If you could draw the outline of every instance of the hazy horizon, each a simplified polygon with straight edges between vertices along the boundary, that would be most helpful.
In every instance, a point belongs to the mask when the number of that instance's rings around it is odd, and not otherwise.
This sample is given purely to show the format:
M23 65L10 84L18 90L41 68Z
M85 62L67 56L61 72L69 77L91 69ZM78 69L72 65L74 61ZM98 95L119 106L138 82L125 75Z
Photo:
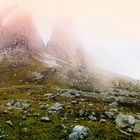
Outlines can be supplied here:
M116 73L123 74L129 76L133 78L140 79L140 34L140 11L139 6L140 2L137 0L132 1L130 0L120 0L116 1L106 0L107 1L101 0L97 1L93 0L68 0L70 1L63 0L59 1L55 0L33 0L35 1L29 0L6 0L0 2L0 9L12 5L16 4L24 8L32 13L33 17L43 39L44 43L48 43L47 42L51 34L51 29L52 25L55 21L63 19L68 17L72 20L75 28L73 33L77 36L83 45L87 52L90 64L96 63L96 65L102 68Z

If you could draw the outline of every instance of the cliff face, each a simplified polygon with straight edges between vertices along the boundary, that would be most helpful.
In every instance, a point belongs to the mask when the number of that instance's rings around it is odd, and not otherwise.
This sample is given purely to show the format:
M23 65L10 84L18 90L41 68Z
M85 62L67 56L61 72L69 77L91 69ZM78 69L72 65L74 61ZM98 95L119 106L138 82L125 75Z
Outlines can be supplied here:
M83 46L82 45L78 40L76 37L73 26L71 22L72 21L67 20L65 21L61 21L54 24L52 31L52 35L47 45L46 52L57 58L67 62L71 64L76 67L79 67L84 65L84 61L82 49Z
M0 61L15 61L17 62L20 58L20 62L29 60L28 61L32 58L35 57L44 52L44 49L45 47L37 30L33 22L32 18L30 14L22 10L17 7L11 7L13 8L9 8L0 12Z

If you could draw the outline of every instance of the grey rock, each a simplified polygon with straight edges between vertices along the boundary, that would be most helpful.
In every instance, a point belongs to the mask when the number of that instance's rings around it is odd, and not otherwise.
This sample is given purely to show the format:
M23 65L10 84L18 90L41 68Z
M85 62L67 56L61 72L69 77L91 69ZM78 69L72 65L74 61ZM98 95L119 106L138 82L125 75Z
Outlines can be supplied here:
M7 104L8 108L9 106L11 110L12 108L22 110L29 108L30 106L31 105L27 103L22 101L18 101L14 102L16 101L10 101L12 102L8 102Z
M50 106L47 104L43 104L39 106L41 107L39 108L44 109L46 109Z
M63 109L63 105L59 103L56 103L49 108L49 109L53 111L58 111Z
M116 102L111 102L113 103L109 104L109 108L116 109L118 107L118 103Z
M105 112L106 117L110 119L113 119L114 117L114 113L112 112Z
M91 120L96 121L97 119L95 116L91 115L90 114L88 118Z
M111 112L118 112L118 111L117 107L116 109L112 108L108 110Z
M136 116L137 119L140 120L140 113L137 113Z
M72 132L69 136L68 140L83 140L88 136L89 132L89 128L79 125L78 125L74 127Z
M106 119L106 118L105 114L100 114L100 118L102 119Z
M90 114L91 113L87 110L80 110L79 113L80 117L88 117Z
M101 124L102 123L106 122L106 119L100 119Z
M119 114L116 119L115 121L118 129L122 130L126 132L130 132L132 128L132 130L133 130L136 123L136 121L134 117L130 115L127 115Z
M30 107L30 104L29 104L25 102L22 102L18 101L14 104L14 108L15 107L18 109L22 109L22 110L26 109Z
M84 110L80 110L79 113L80 116L83 117L84 117L85 111Z
M134 127L133 132L136 133L140 134L140 120L136 120L136 123Z
M59 91L60 95L64 97L67 97L76 98L80 97L80 91L74 90L66 90L64 91Z

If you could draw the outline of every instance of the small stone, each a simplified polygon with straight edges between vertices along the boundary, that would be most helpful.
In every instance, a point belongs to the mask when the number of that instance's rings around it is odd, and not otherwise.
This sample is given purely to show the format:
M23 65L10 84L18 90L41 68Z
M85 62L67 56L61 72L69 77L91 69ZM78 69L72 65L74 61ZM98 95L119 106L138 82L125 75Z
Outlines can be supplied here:
M136 120L136 124L135 124L133 132L136 133L140 134L140 120Z
M26 116L23 116L22 119L25 120L26 120Z
M27 111L23 111L23 114L27 114L29 112Z
M75 101L71 101L71 104L77 104L79 102Z
M100 118L102 119L106 119L106 116L104 114L100 114Z
M96 121L97 119L97 118L91 115L88 117L90 120Z
M108 111L113 112L118 112L118 111L117 107L116 109L112 108Z
M105 115L108 116L106 117L110 119L114 118L114 113L110 112L105 112Z
M50 93L46 93L48 94L44 94L44 97L50 97L54 94Z
M12 105L9 101L7 104L7 107L11 107Z
M89 128L79 125L78 125L74 127L72 132L69 136L68 140L84 140L89 134Z
M102 123L105 123L107 121L104 119L100 119L101 124Z
M50 122L50 119L47 117L43 117L42 116L41 121L46 122Z
M7 124L11 126L13 126L13 123L10 121L6 121Z
M50 106L47 104L43 104L39 106L41 107L39 108L44 109L46 109Z
M79 113L80 116L83 117L84 117L85 111L84 110L80 110Z
M63 109L63 105L59 103L55 103L54 105L50 107L50 110L54 111L58 111Z
M79 98L81 96L79 91L75 90L62 90L60 91L59 89L59 94L64 97L77 98Z
M109 104L109 107L115 109L118 107L118 103L116 102L111 102L113 103Z

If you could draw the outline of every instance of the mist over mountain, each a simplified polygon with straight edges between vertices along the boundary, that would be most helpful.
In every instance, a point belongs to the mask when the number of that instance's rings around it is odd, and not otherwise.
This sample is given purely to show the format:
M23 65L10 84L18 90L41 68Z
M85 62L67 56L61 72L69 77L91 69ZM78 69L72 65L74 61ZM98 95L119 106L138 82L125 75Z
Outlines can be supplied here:
M52 28L52 33L50 39L47 44L46 48L46 52L57 58L66 62L76 67L84 66L86 65L85 62L84 48L82 43L80 43L80 42L76 36L76 33L74 28L73 21L69 18L64 18L59 21L55 21Z
M13 6L0 11L0 139L17 139L52 140L72 140L101 139L106 140L111 139L116 140L120 139L125 140L134 140L140 136L140 115L139 111L140 105L140 81L112 73L96 67L97 66L90 66L94 69L90 70L86 63L86 62L91 60L86 58L85 62L85 52L82 45L76 36L72 22L68 19L55 22L52 30L52 34L47 46L45 46L33 20L32 15L26 11L16 6Z
M44 44L34 23L33 22L32 16L27 12L23 10L16 6L12 6L14 7L10 7L2 11L0 11L0 52L0 61L23 61L29 62L27 61L30 60L30 59L41 56L44 52L44 48L45 48Z

